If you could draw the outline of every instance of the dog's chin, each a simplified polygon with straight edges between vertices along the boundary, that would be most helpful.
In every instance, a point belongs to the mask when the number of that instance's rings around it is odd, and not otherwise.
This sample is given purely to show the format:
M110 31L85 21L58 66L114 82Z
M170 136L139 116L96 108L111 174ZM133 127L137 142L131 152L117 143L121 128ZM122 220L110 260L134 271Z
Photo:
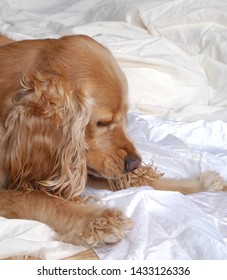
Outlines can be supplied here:
M118 179L125 175L125 172L124 174L109 176L105 176L105 175L100 173L94 169L89 167L87 167L88 176L89 175L93 177L98 178L109 180L111 180Z

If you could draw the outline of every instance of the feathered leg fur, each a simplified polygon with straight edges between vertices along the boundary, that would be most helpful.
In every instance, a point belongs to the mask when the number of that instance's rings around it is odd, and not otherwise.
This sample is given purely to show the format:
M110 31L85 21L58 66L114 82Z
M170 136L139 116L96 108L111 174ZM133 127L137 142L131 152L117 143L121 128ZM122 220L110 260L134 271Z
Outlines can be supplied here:
M73 201L69 201L52 197L41 192L33 191L28 192L12 190L14 191L2 190L0 193L0 216L8 218L30 219L40 221L48 225L57 232L59 240L77 245L82 245L87 247L98 246L106 244L115 244L124 238L126 232L131 229L132 223L130 219L125 216L122 212L116 209L105 208L103 205L95 204L91 204L87 205L87 203L91 203L89 199L78 198Z

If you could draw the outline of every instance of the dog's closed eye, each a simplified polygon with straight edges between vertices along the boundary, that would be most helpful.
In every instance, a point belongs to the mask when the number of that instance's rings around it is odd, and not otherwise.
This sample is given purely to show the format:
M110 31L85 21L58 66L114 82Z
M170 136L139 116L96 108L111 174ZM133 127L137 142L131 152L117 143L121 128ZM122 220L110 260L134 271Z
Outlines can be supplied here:
M111 125L112 121L97 121L96 126L99 127L109 127Z

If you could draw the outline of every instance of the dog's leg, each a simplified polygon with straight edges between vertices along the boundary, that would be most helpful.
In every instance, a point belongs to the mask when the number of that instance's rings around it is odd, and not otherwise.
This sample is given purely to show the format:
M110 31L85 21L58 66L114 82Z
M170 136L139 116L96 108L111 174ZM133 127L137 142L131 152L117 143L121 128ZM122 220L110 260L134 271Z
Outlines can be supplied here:
M200 177L196 178L178 179L180 180L168 178L161 178L153 182L151 186L155 189L161 190L178 191L184 194L189 194L198 192L215 191L224 191L226 186L225 185L223 178L218 173L210 171L204 173L202 173Z
M56 231L60 240L78 245L83 245L88 247L104 245L105 244L114 244L124 238L127 231L131 229L132 223L130 219L125 216L122 212L116 209L112 209L96 204L86 204L86 199L79 199L74 202L52 197L42 193L34 191L28 192L22 192L12 190L14 191L0 191L0 216L11 218L30 219L40 221L48 225Z
M89 177L88 184L89 185L96 188L105 188L113 190L118 190L127 188L132 187L147 186L151 186L155 189L159 190L176 191L180 192L184 194L188 194L197 192L210 191L227 191L227 185L222 178L218 173L209 171L209 172L202 173L200 177L196 178L178 179L168 178L162 177L162 174L157 171L153 166L143 166L135 170L118 179L107 180Z

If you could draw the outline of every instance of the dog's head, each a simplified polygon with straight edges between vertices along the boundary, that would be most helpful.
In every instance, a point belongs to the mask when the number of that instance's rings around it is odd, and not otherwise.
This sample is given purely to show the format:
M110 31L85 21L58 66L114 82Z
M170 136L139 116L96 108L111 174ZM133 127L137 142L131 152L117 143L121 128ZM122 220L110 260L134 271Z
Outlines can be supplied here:
M0 74L1 116L6 129L4 139L6 154L4 159L6 172L10 175L8 182L14 187L27 187L31 185L67 197L78 194L82 191L86 181L87 174L108 179L118 178L140 166L141 159L126 131L128 103L127 86L126 78L110 52L96 41L86 36L67 36L56 40L47 40L27 41L11 44L0 49L1 67L5 72Z
M128 88L126 78L110 51L102 45L89 37L85 36L69 36L61 39L69 49L72 47L72 54L76 51L76 56L72 58L73 64L73 72L70 77L75 88L76 102L81 102L81 106L89 103L85 117L89 117L85 132L85 141L87 146L86 153L86 157L87 169L89 174L97 177L103 177L109 179L118 178L124 174L137 168L141 165L141 159L126 130L128 103Z

